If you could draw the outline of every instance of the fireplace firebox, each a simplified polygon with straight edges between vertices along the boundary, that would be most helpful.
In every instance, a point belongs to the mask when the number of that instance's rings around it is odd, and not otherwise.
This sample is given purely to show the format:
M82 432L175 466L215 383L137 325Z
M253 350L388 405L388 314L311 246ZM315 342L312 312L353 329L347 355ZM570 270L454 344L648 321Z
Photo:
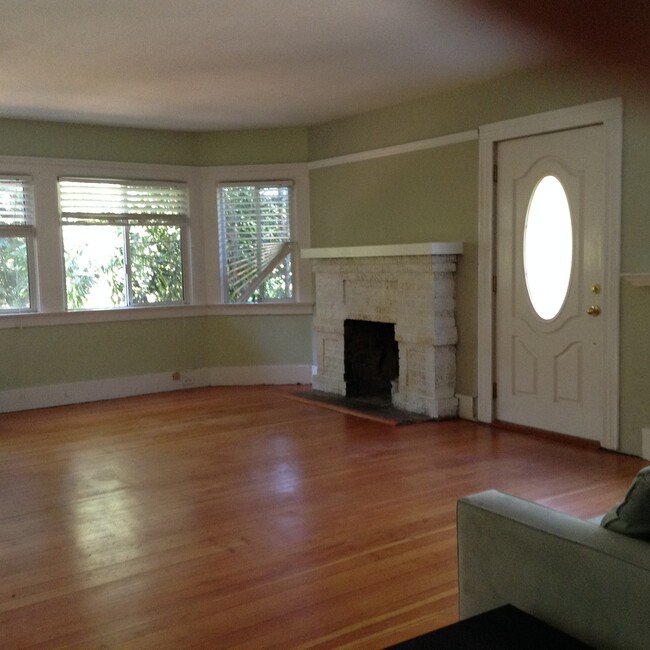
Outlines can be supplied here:
M344 324L344 375L347 397L373 397L384 398L390 404L392 395L392 383L399 377L399 355L398 344L395 338L395 324L389 323L350 319L345 319Z

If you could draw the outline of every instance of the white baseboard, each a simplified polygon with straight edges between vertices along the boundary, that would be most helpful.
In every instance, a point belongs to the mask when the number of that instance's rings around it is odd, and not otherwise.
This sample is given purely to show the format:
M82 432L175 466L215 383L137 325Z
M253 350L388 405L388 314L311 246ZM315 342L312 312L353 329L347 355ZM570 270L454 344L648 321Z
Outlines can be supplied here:
M457 394L458 402L458 417L467 420L476 421L475 406L475 400L474 396L468 395Z
M181 371L177 379L173 379L174 373L168 372L127 377L103 379L5 390L0 392L0 412L8 412L117 398L197 387L209 386L311 383L311 365L297 365L209 368Z
M641 457L647 460L650 460L650 428L643 428L641 434L642 432L642 448Z

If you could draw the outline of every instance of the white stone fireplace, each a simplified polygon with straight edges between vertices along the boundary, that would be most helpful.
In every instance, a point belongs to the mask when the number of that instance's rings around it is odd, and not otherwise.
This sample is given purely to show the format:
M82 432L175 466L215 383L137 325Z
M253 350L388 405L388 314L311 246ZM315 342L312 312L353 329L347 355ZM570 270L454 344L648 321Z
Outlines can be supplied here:
M308 249L303 251L303 257L312 259L316 285L316 305L313 324L316 349L316 368L312 380L312 389L341 396L346 396L344 322L352 320L394 324L394 337L398 346L399 374L392 383L391 396L392 405L399 409L438 418L456 417L459 404L455 396L457 332L455 318L455 275L457 256L462 253L462 243L444 242L384 246Z

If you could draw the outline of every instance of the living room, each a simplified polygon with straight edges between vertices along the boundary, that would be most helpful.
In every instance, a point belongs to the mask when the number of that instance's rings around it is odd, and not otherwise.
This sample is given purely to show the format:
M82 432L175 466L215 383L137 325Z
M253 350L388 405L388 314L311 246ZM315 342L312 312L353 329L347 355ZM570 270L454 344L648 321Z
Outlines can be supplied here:
M175 401L183 388L192 405L206 389L219 403L221 386L310 383L315 354L312 338L313 297L310 265L295 254L296 292L292 301L272 304L232 304L223 299L216 213L216 188L223 182L292 179L296 194L298 249L404 244L423 242L463 242L456 273L456 393L464 406L465 438L481 436L482 426L473 422L484 407L485 374L480 366L484 320L481 313L480 190L480 130L487 125L614 100L622 100L622 157L619 274L647 274L648 211L650 200L645 177L650 166L650 120L645 82L572 54L547 58L531 65L316 123L252 128L193 129L116 126L102 119L73 121L4 113L0 151L4 174L28 175L34 180L36 220L33 312L3 314L0 323L0 407L6 412L165 392ZM184 304L113 310L67 310L57 200L57 179L91 177L176 181L187 184L191 203ZM565 471L556 493L572 495L579 501L566 509L579 516L594 516L622 497L635 472L643 466L644 434L650 426L650 402L647 398L650 303L647 288L620 280L617 357L616 378L616 445L592 466L609 474L602 487L588 482L586 470ZM290 403L300 416L353 432L367 426ZM538 453L569 458L574 467L590 463L595 451L559 443L557 448ZM526 493L519 478L501 485L529 498L554 502L547 488ZM251 389L255 408L273 410L268 395ZM479 462L486 445L470 443L463 454ZM466 486L468 492L495 486L484 475ZM493 443L527 447L503 432L505 443L486 432ZM553 482L551 460L535 480ZM19 414L3 419L3 431L12 432ZM515 472L526 472L524 459L514 454ZM247 405L248 393L222 389ZM381 426L374 433L380 442L389 434ZM450 526L449 502L445 502L445 526Z

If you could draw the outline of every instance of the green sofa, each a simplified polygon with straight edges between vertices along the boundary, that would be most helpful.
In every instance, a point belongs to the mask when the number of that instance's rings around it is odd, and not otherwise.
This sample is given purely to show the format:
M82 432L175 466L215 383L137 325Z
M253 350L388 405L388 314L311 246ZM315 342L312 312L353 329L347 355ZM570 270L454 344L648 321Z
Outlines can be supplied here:
M593 521L584 521L496 490L490 490L460 499L457 508L459 599L460 619L466 618L508 603L596 648L619 650L647 650L650 646L650 542L632 538L603 528Z

